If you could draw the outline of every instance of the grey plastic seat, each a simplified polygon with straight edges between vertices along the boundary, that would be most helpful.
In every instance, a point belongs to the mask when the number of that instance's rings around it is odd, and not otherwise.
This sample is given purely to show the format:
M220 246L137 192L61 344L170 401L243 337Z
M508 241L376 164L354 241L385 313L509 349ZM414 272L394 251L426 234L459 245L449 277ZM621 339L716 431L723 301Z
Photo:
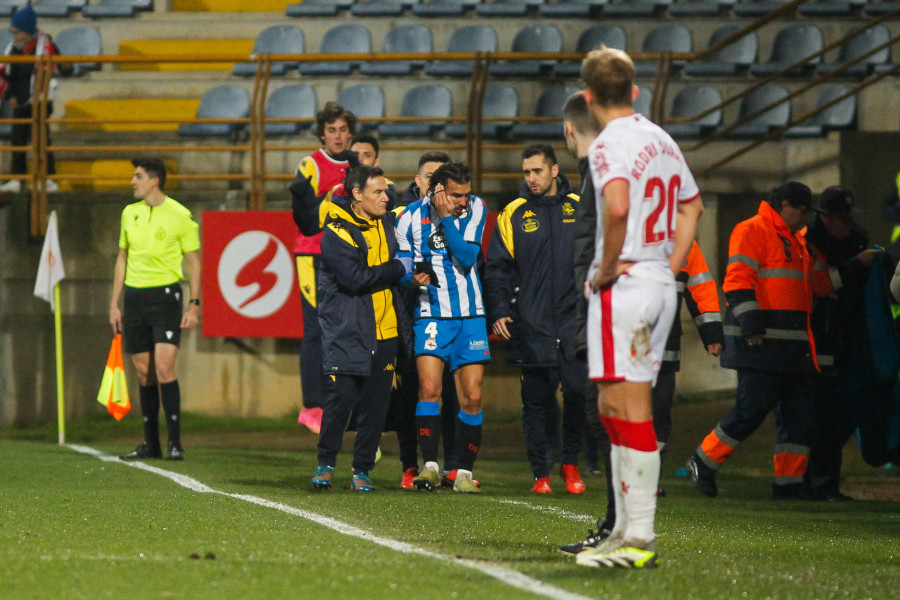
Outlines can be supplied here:
M692 52L692 39L690 31L687 27L679 24L667 24L658 26L647 33L642 43L642 52L654 52L658 53L671 52ZM658 61L639 60L635 62L635 69L638 76L654 76L658 68ZM672 66L676 68L683 66L684 60L672 61Z
M843 130L855 128L857 112L857 96L852 94L811 118L808 122L789 128L785 135L789 137L822 137L830 130ZM835 100L839 97L851 91L852 87L842 84L827 87L820 95L817 102L817 108L824 106Z
M580 87L570 84L558 84L544 90L538 98L533 114L534 116L549 117L554 117L558 120L544 122L516 123L512 130L514 137L521 138L561 139L563 135L562 120L562 110L567 99L573 94L580 91Z
M59 48L61 55L80 56L102 55L102 45L100 35L96 29L89 27L73 27L59 31L54 40ZM81 76L90 71L98 71L102 68L100 63L74 63L71 77Z
M492 83L486 86L482 105L482 117L517 117L519 113L519 103L518 94L515 89L508 85ZM511 129L514 121L482 121L482 137L498 138ZM448 137L455 138L464 138L466 134L466 123L460 122L448 123L445 131Z
M638 86L638 97L633 103L633 108L635 112L643 115L649 119L651 116L651 111L653 95L650 89L642 86Z
M799 23L786 26L777 32L773 42L771 55L767 63L751 65L750 70L753 75L761 77L770 75L823 49L823 36L821 31L816 25L805 23ZM797 76L806 74L823 61L821 55L808 61L802 67L789 71L784 75Z
M817 17L850 16L861 10L866 3L865 0L860 1L832 0L814 0L799 6L798 11L803 16L816 18Z
M401 1L395 0L368 0L364 3L361 3L357 0L351 7L351 14L355 16L399 16L414 3L412 0Z
M620 0L619 2L607 4L603 9L603 15L610 17L623 17L627 18L648 17L662 13L670 3L671 0Z
M32 7L35 13L38 17L53 18L66 18L72 13L80 10L87 4L87 0L32 0Z
M674 117L692 117L714 107L722 102L722 95L716 87L706 84L696 84L683 88L674 98L669 116ZM696 120L664 124L664 129L674 137L699 137L720 127L723 119L723 110L720 108Z
M285 15L293 17L334 16L343 10L348 10L352 4L352 0L304 0L300 3L288 5L285 10Z
M609 4L609 0L557 0L557 3L543 3L538 7L540 15L548 17L587 17L599 15L605 5Z
M388 53L412 53L433 52L433 46L431 30L422 25L402 25L390 30L382 43L381 52ZM424 66L425 60L416 60L412 61L389 61L363 62L360 66L360 72L366 75L409 75L416 69Z
M417 16L428 17L462 16L466 11L474 8L481 3L481 0L421 0L417 3L412 5L412 13Z
M153 0L100 0L94 4L86 5L82 8L82 15L87 18L123 18L134 17L137 11L148 11L153 10Z
M714 76L732 76L747 69L758 60L758 37L754 30L711 55L705 60L685 63L684 74L691 76L705 77ZM742 29L742 25L725 25L715 30L710 36L708 46L711 47Z
M736 0L682 0L679 2L673 2L667 6L667 10L670 16L681 18L688 17L715 16L730 10L734 4Z
M338 94L336 101L359 118L370 118L377 119L385 116L385 99L383 91L379 86L370 84L359 84L342 89ZM357 129L362 132L377 129L381 123L377 121L360 121Z
M492 52L497 51L497 35L494 29L486 25L469 25L455 30L448 41L446 52L477 52L481 51ZM425 67L425 73L431 76L470 76L474 68L474 61L464 60L466 61L445 61L428 63Z
M265 29L258 34L254 43L253 54L301 54L305 52L305 40L303 32L297 27L289 25L275 25ZM271 63L271 75L276 76L284 75L288 69L297 68L298 64L295 60L288 62L281 61ZM240 76L255 76L257 65L253 62L235 64L233 74Z
M0 0L0 16L5 17L9 17L17 10L27 4L27 0Z
M250 116L250 93L242 87L235 85L223 85L211 89L202 96L201 101L196 113L196 118L245 118ZM244 128L245 123L184 123L179 125L177 132L179 136L227 136L236 133Z
M742 17L759 17L778 9L790 0L743 0L732 5L732 12L736 15Z
M525 16L531 7L535 7L542 3L542 0L494 0L490 3L479 4L475 9L476 13L480 16L495 17L521 17Z
M436 84L424 84L413 88L406 92L403 98L400 111L398 116L405 117L434 117L433 121L389 123L382 124L378 129L380 134L386 136L405 136L428 137L442 130L448 123L442 119L451 116L452 106L452 97L450 92L445 86Z
M304 84L294 84L281 87L272 92L266 103L265 110L265 117L284 118L293 118L302 119L315 117L317 108L317 99L315 91L309 86ZM265 131L266 135L293 135L310 128L311 122L298 122L296 123L265 123Z
M764 111L750 121L736 128L728 133L728 137L761 137L773 129L787 125L791 116L791 106L786 97L790 94L784 87L774 84L766 84L743 97L740 104L737 120L741 119L762 110Z
M515 35L511 48L511 52L562 52L562 37L560 31L553 25L533 25L524 28ZM490 66L490 74L496 76L535 77L545 74L551 70L556 62L555 60L527 60L496 63Z
M623 29L616 25L602 24L588 28L581 33L576 44L576 52L586 53L604 44L608 47L622 50L626 50L626 35ZM581 62L566 61L557 63L554 68L555 74L560 77L580 77Z
M818 71L824 74L835 70L841 66L868 53L878 46L889 42L891 35L887 28L883 25L877 25L847 40L841 44L836 61L819 65ZM872 54L864 60L842 71L841 76L848 76L865 77L873 71L889 67L891 63L891 47L887 46Z
M353 24L346 24L333 27L325 35L321 43L319 52L323 54L364 53L372 52L371 34L366 26ZM353 69L359 63L352 61L301 62L297 68L302 75L349 75Z
M881 16L896 9L900 8L900 2L893 0L879 0L881 1L871 0L865 3L864 8L865 14L869 16Z

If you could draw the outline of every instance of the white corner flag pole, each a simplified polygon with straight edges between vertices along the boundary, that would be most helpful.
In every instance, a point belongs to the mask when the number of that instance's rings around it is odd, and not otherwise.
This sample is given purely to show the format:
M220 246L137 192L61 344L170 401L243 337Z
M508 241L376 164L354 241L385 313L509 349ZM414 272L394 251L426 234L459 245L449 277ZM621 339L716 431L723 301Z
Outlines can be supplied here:
M57 395L58 425L58 441L59 445L65 445L65 412L63 364L62 322L60 304L60 286L58 281L54 286L54 301L55 345L56 369Z

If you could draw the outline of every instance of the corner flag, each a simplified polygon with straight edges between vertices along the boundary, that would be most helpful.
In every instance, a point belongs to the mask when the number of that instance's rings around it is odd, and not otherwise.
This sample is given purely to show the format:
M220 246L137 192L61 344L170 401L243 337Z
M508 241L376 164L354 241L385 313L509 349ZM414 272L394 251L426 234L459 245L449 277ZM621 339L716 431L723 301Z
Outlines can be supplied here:
M119 422L131 409L130 400L127 389L122 352L122 335L117 333L113 340L97 398L98 402L106 406L109 413Z
M52 211L49 217L48 225L40 258L40 262L34 289L34 295L50 303L51 311L55 310L55 299L54 288L65 276L59 241L56 212Z

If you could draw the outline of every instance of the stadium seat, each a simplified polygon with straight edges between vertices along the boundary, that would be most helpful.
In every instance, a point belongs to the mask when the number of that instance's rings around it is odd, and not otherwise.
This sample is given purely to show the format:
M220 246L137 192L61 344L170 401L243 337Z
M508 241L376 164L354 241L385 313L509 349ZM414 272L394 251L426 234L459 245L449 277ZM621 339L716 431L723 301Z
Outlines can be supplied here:
M495 17L521 17L525 16L531 7L535 7L542 3L542 0L493 0L493 2L481 4L475 7L476 14L480 16Z
M442 85L432 84L426 84L411 88L403 97L399 117L433 117L437 119L432 121L403 122L382 124L378 129L380 134L386 136L405 136L426 137L441 131L448 123L442 119L450 116L452 109L452 97L450 91Z
M667 24L658 26L650 31L645 37L642 43L642 52L664 53L669 52L692 52L692 40L690 30L685 26L678 24ZM635 69L638 76L652 76L656 74L659 65L657 61L640 60L635 62ZM673 67L678 68L684 64L684 60L672 61Z
M23 6L25 6L28 0L0 0L0 16L5 17L9 17L17 10Z
M293 84L278 88L270 94L265 107L265 116L277 118L315 118L317 109L317 99L315 91L309 86L304 84ZM266 135L290 135L297 134L311 126L310 122L299 122L295 123L265 123L265 131Z
M626 35L623 29L616 25L602 24L588 28L581 33L576 44L576 52L586 53L604 44L608 47L622 50L626 50ZM557 63L554 68L555 74L560 77L580 77L581 61L567 61Z
M767 63L750 65L751 74L761 77L768 76L823 49L823 36L821 31L817 26L807 23L800 23L786 26L777 32L773 42L771 55ZM803 67L789 71L784 75L793 76L804 75L821 63L822 59L821 55L809 60Z
M513 40L511 50L513 52L562 52L562 37L560 31L553 25L533 25L524 28L516 34ZM552 69L556 61L552 60L538 61L534 60L495 63L490 66L490 74L496 76L536 77L546 73Z
M774 84L766 84L743 97L740 104L737 119L738 121L759 111L763 111L748 122L736 128L728 133L728 137L735 137L750 138L763 136L771 130L788 124L791 116L791 106L786 97L790 94L784 87Z
M469 25L455 30L448 41L446 52L477 52L481 51L492 52L497 51L497 35L493 28L486 25ZM470 76L474 68L474 61L445 61L428 63L425 67L425 73L431 76Z
M31 4L37 17L52 18L66 18L72 13L80 10L87 4L87 0L32 0Z
M578 86L570 84L558 84L544 90L538 98L533 115L543 117L556 117L555 121L516 123L511 131L516 138L562 139L563 135L562 122L562 111L565 103L570 96L581 90Z
M415 2L409 0L404 1L390 0L368 0L364 3L357 1L351 7L351 14L355 16L401 16L404 10Z
M352 4L352 0L303 0L303 2L286 6L285 11L286 15L292 17L335 16L342 10L348 10Z
M482 117L517 117L519 113L519 105L518 94L515 89L508 85L491 83L486 86L482 106ZM514 121L482 121L482 137L498 138L511 129ZM448 123L445 131L448 137L455 138L464 138L466 134L466 123L460 122Z
M209 90L203 95L195 117L200 118L245 118L250 116L250 93L242 87L235 85L222 85ZM181 136L227 136L244 129L245 123L183 123L178 126L177 134Z
M888 29L883 25L878 25L846 40L841 44L836 62L820 64L817 71L823 74L831 72L843 65L870 52L875 48L890 41L891 35ZM865 77L873 71L883 70L891 66L891 46L886 46L865 59L841 72L841 76L860 77Z
M900 2L893 0L881 0L879 1L871 0L865 3L864 8L865 14L869 16L881 16L900 8Z
M54 39L60 50L61 55L80 56L102 55L102 46L99 32L95 29L90 27L73 27L59 31ZM75 77L81 76L90 71L98 71L102 68L100 63L73 63L74 70L70 76Z
M736 15L742 17L759 17L778 9L790 0L743 0L732 5L732 12Z
M681 18L690 17L715 16L730 10L736 0L684 0L669 4L667 10L670 16Z
M99 0L95 3L90 5L85 5L82 9L82 15L87 18L125 18L135 16L137 11L149 11L153 10L153 0Z
M412 5L412 13L417 16L428 17L461 16L468 10L473 8L482 2L480 0L421 0L417 3Z
M642 86L638 86L638 96L632 105L635 112L643 115L649 119L651 116L651 111L653 95L650 89Z
M366 53L371 52L371 34L366 26L354 24L346 24L333 27L325 35L321 43L319 52L323 54ZM358 66L358 62L348 61L333 62L301 62L298 67L300 75L349 75L354 67Z
M557 3L544 3L539 6L539 11L542 16L551 17L587 17L599 15L603 7L609 3L609 0L557 0Z
M265 29L257 35L253 48L253 54L301 54L305 52L305 42L303 33L298 27L287 25L275 25ZM233 74L240 76L255 76L258 63L252 62L236 64L233 69ZM276 76L284 75L288 69L297 68L298 64L296 61L286 62L281 61L271 63L271 75Z
M674 117L692 117L722 103L722 95L716 87L706 84L695 84L684 88L674 98L669 116ZM722 126L723 112L721 107L712 112L695 120L664 124L664 129L674 137L699 137Z
M832 0L814 0L799 6L798 11L803 16L815 18L819 17L842 16L850 16L860 10L866 4L865 0L860 1Z
M338 94L336 101L359 118L379 118L385 116L385 98L382 89L376 85L366 84L360 84L342 89ZM362 132L374 130L380 126L380 122L375 121L359 122L358 130Z
M854 128L856 124L857 104L857 96L854 94L847 97L814 116L808 122L789 128L786 132L787 137L823 137L828 130L841 130ZM820 95L817 102L817 108L822 107L852 90L851 86L841 84L826 88Z
M621 17L630 18L649 17L662 13L670 3L670 0L620 0L619 2L607 4L603 9L604 16L613 17Z
M389 31L382 44L381 52L388 53L412 53L433 52L433 46L431 30L422 25L413 24L411 25L401 25ZM414 69L423 67L426 61L422 60L412 61L387 61L363 62L360 66L360 73L367 75L410 75Z
M732 76L748 69L750 65L756 62L758 55L758 35L753 31L714 53L704 60L685 63L684 74L691 76L703 77L716 76ZM717 29L711 34L708 45L709 48L731 36L742 29L742 25L726 25Z

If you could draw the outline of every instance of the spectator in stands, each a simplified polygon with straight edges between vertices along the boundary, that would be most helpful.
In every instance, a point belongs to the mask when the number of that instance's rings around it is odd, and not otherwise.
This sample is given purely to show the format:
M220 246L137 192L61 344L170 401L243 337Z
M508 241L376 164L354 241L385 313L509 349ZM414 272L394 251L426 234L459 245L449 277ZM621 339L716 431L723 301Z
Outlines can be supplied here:
M491 239L484 279L486 303L494 334L509 341L507 355L510 366L521 367L522 422L527 452L534 478L532 493L550 493L548 454L547 416L557 411L557 388L563 387L563 430L560 474L569 494L584 494L585 486L578 471L577 462L584 436L585 384L587 380L586 360L577 358L575 346L577 290L573 273L573 242L579 196L574 193L565 175L560 172L553 148L546 144L533 144L522 152L524 180L518 198L509 203L499 216Z
M376 490L368 474L374 466L376 453L386 419L400 338L406 333L406 348L411 347L411 332L395 286L406 273L403 263L396 258L397 244L392 217L387 216L387 184L380 167L359 166L350 170L344 187L350 196L335 195L328 204L321 244L320 300L322 309L318 314L323 337L322 360L324 370L333 380L326 397L318 448L318 465L312 483L315 488L330 489L337 457L351 412L356 411L357 431L354 449L352 490L366 492Z
M821 374L814 377L815 429L810 451L807 479L813 500L843 501L853 499L839 490L843 446L866 418L887 422L897 385L896 362L881 373L877 363L887 356L897 356L896 342L890 335L885 338L895 346L890 351L873 343L871 321L881 316L887 331L891 329L888 299L872 293L868 283L871 277L881 277L884 284L891 270L891 263L885 263L883 249L869 248L869 235L852 217L860 212L849 189L837 185L825 189L819 198L817 212L806 231L806 241L814 264L813 277L818 296L814 302L811 322ZM872 268L877 259L877 270ZM872 409L882 405L882 410Z
M33 114L36 74L38 69L49 69L48 75L54 77L57 71L66 75L74 70L70 63L48 63L46 67L40 63L25 62L0 64L0 97L12 110L12 117L19 119L31 119ZM8 56L41 56L58 55L60 52L50 35L38 29L36 15L29 2L12 16L10 30L13 39L4 52ZM31 140L32 127L30 123L12 125L11 142L12 146L27 146ZM27 173L27 153L23 151L12 152L12 174L23 175ZM22 180L11 180L0 187L0 191L9 192L20 192L22 188ZM55 78L50 80L47 113L52 115L54 94L57 83ZM56 174L54 153L50 152L47 156L47 174L52 175ZM58 190L58 184L49 178L46 182L47 192L54 192ZM46 143L50 144L48 127Z
M298 422L317 434L321 430L322 406L330 380L322 371L321 344L322 336L318 321L316 291L316 277L320 264L320 240L325 215L320 209L324 196L344 180L347 169L359 163L355 155L349 148L350 140L356 129L356 117L337 102L329 101L316 115L316 134L323 144L322 148L300 161L295 178L289 189L292 197L293 218L299 229L294 248L301 298L304 335L300 353L300 366L303 407L298 416Z

